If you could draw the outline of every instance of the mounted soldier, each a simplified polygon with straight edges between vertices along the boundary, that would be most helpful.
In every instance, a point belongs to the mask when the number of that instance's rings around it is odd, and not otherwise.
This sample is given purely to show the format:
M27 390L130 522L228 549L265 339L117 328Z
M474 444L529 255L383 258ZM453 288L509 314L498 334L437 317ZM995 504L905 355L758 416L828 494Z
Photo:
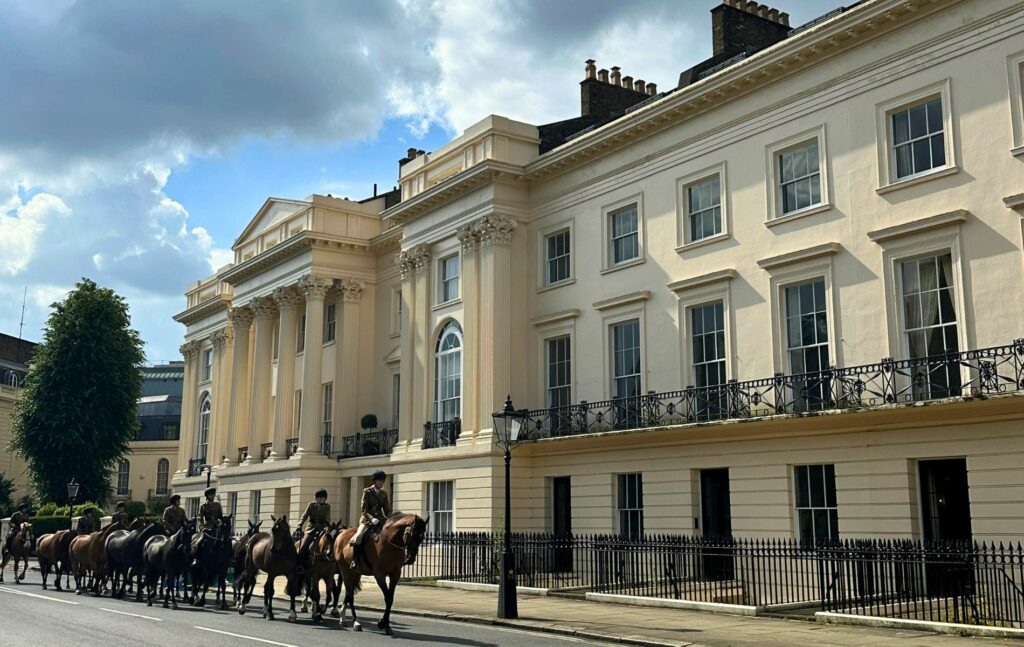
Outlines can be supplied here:
M180 505L181 498L179 494L175 494L170 497L170 505L166 507L163 513L162 521L168 536L170 536L177 532L184 524L187 518L184 510Z
M214 531L219 528L223 520L223 514L221 504L215 500L216 492L216 488L210 487L204 491L205 500L201 505L199 509L199 531L201 532L208 528Z
M30 523L30 518L28 513L27 504L23 503L18 506L18 508L10 518L8 529L8 533L4 541L3 552L5 554L11 552L11 545L15 535L20 529L23 523Z
M387 493L383 489L387 477L383 470L377 470L372 474L373 485L364 489L362 493L360 524L358 530L349 543L354 547L351 569L357 569L358 562L362 559L362 547L367 535L379 532L382 521L391 515L391 507Z
M129 526L129 517L125 510L126 506L124 502L118 502L116 505L116 511L111 517L111 523L121 523L126 528Z
M302 516L298 525L299 528L305 531L316 530L323 530L327 529L330 523L330 506L327 502L327 490L321 489L315 493L315 500L309 503Z

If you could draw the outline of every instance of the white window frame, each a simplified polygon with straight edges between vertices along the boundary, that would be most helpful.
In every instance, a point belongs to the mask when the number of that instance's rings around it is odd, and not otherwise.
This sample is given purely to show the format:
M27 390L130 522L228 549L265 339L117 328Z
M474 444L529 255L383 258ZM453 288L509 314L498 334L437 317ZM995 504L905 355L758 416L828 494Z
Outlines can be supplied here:
M211 348L207 348L202 350L202 378L199 382L208 382L212 380L213 374L213 363L214 350Z
M646 245L645 237L644 208L643 193L637 193L611 203L602 206L602 242L603 246L602 257L602 274L616 271L637 265L645 262ZM638 253L637 257L617 263L612 263L611 215L635 203L637 211L637 233Z
M681 334L680 344L680 375L685 376L685 386L692 386L696 382L693 370L692 345L692 328L691 309L717 301L722 301L725 332L726 370L726 381L735 377L735 348L732 335L733 327L733 317L730 298L731 276L726 276L694 287L677 290L679 330Z
M534 384L536 389L535 394L536 402L547 403L547 384L546 379L547 363L547 341L552 338L563 337L569 337L570 343L570 364L571 368L570 397L570 402L576 402L577 387L575 378L577 365L576 348L576 329L575 322L580 313L576 309L559 312L552 316L548 316L534 322L537 329L537 344L535 357L536 367Z
M723 356L714 360L715 364L721 362L725 370L725 376L719 384L713 385L703 385L708 387L717 386L723 386L728 383L731 375L730 371L728 329L728 313L725 299L712 299L704 302L690 304L685 311L687 319L688 335L686 342L690 360L688 369L689 385L697 386L697 373L698 363L693 352L693 342L697 333L693 328L693 317L695 312L702 309L720 304L722 308L722 313ZM706 365L711 363L706 358L698 364ZM706 335L706 332L701 332L700 335Z
M615 376L615 328L636 322L638 337L639 335L637 350L640 357L639 373L635 375L639 381L636 396L642 395L647 385L646 380L646 358L644 354L644 334L643 323L639 317L631 316L609 323L606 328L607 332L607 339L606 344L608 348L609 360L609 377L607 386L610 400L625 397L636 397L618 395L614 387L616 380L633 376L632 374L619 377Z
M156 475L156 483L154 491L155 495L166 495L169 491L170 476L169 461L167 458L162 458L158 460ZM164 469L160 470L162 466Z
M544 408L552 408L551 393L553 388L568 390L567 401L564 406L569 406L574 403L573 396L574 373L573 368L573 340L571 334L560 334L544 338L543 345L544 363L543 367L545 379L543 383L545 393ZM550 346L552 342L563 340L568 343L566 362L568 371L567 383L552 387L550 380L551 368Z
M187 501L188 516L189 517L194 519L198 514L199 508L200 506L199 497L188 497L186 501Z
M769 227L826 211L832 208L829 158L828 158L826 125L824 123L811 129L803 131L766 146L766 158L768 186L768 219L764 224ZM785 213L782 209L782 193L780 189L781 173L779 166L779 158L782 154L806 145L813 140L816 140L818 151L820 191L820 199L818 203Z
M731 230L729 220L730 211L729 206L727 180L727 166L726 161L687 175L676 180L677 242L676 251L680 253L688 250L722 241L731 237ZM719 180L719 207L721 214L721 230L716 234L691 241L689 219L689 189L711 179L716 176Z
M322 412L321 427L321 437L329 435L332 435L333 409L333 382L327 382L322 384L321 391L321 408Z
M198 423L196 429L196 443L194 449L194 455L195 459L201 459L205 462L209 463L209 435L212 413L212 403L208 394L204 394L200 399L200 405L198 413ZM202 453L199 448L203 448Z
M575 242L574 219L569 219L550 224L538 230L538 261L537 270L538 274L537 289L541 292L575 283L575 261L576 255ZM548 282L547 267L548 263L547 250L547 239L552 236L567 231L569 239L568 264L568 277L555 282Z
M461 255L458 250L454 252L444 255L438 258L436 263L437 277L437 301L436 305L440 306L452 304L457 302L461 299L462 281L462 268ZM453 260L458 265L456 275L447 279L445 273L446 265ZM455 281L455 294L446 296L446 284L451 281Z
M434 393L432 421L440 422L441 415L440 384L439 380L440 374L438 368L443 355L458 353L458 371L460 388L458 396L458 411L455 417L461 418L463 413L465 390L465 340L462 325L453 319L449 319L441 326L434 338L433 347L434 348L432 365ZM459 339L459 351L439 351L439 347L442 340L448 333L450 326ZM451 400L455 398L446 398L445 401Z
M956 115L951 99L950 79L946 78L941 81L904 94L876 105L876 129L878 176L878 187L875 193L882 194L933 179L950 175L959 171L956 143ZM941 99L943 118L943 129L946 165L902 178L896 179L893 151L893 138L891 130L891 115L936 97Z
M645 534L645 520L643 494L643 472L631 472L627 473L616 474L613 480L613 497L615 501L615 513L614 524L616 535L627 538L642 538ZM619 496L619 485L624 479L628 497L629 484L631 477L638 486L637 497L638 505L634 507L628 507L628 500L623 502ZM640 526L638 535L627 534L627 529L622 528L622 512L636 512L639 511L639 520Z
M392 403L391 407L392 419L392 428L399 429L401 406L400 408L401 398L401 373L392 373Z
M793 495L794 531L799 542L804 543L837 540L841 537L839 528L838 509L838 481L834 463L811 463L809 464L796 464L791 466L790 473L793 483ZM810 511L812 515L812 533L813 531L813 513L818 510L835 511L835 521L834 536L822 539L813 537L809 540L802 535L800 516L802 510ZM820 506L813 506L813 495L811 491L810 468L822 468L822 485L826 488L823 493L824 505ZM800 468L807 468L808 484L807 482L809 500L807 506L801 506L798 494L800 486L799 479L799 472ZM828 488L827 481L827 469L832 466L833 483L836 499L830 507L827 495ZM830 528L832 523L830 518L829 522Z
M401 285L391 289L391 309L390 314L391 328L390 333L391 337L399 337L402 331L403 300Z
M250 493L250 519L255 522L259 520L261 515L261 508L262 490L252 490Z
M441 533L454 532L456 528L456 485L455 480L443 480L441 481L430 481L425 484L426 511L430 529L432 533ZM436 507L442 488L449 488L451 493L450 502L450 509Z
M296 355L304 353L305 345L305 336L307 320L307 315L304 313L300 315L298 325L298 337L296 341Z
M1024 50L1008 57L1007 61L1012 133L1013 137L1012 142L1011 154L1015 156L1024 156Z
M129 491L130 481L130 473L131 469L130 460L123 458L118 462L117 481L115 491L115 496L127 496Z
M337 318L337 301L330 303L325 303L324 314L324 328L322 344L325 345L334 342L336 338Z
M641 376L641 391L651 388L649 382L646 337L646 321L645 308L646 298L643 300L623 306L617 306L602 318L604 360L604 393L605 399L611 399L615 396L612 387L614 379L613 334L613 326L635 319L639 320L640 330ZM574 337L574 349L576 341Z

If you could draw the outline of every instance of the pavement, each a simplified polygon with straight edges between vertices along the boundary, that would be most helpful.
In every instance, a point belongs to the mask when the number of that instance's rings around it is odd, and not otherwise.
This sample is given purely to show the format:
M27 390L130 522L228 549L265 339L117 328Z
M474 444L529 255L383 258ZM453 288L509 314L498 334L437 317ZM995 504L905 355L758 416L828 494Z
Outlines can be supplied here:
M476 624L508 627L593 640L641 645L668 645L688 647L790 647L796 645L812 645L816 647L846 647L870 645L877 647L1023 647L1019 640L959 637L919 631L826 625L808 621L761 617L749 617L672 609L624 606L559 597L518 596L519 619L512 621L499 620L495 617L497 606L497 593L458 590L411 584L400 585L396 592L395 608L403 614ZM357 611L383 609L383 596L373 580L364 577L363 590L356 597Z
M62 645L81 647L193 645L216 645L220 647L256 647L260 645L276 645L280 647L335 647L339 644L374 647L386 645L394 647L396 638L404 645L456 645L464 647L513 647L598 645L594 642L499 627L454 622L406 615L392 615L395 638L388 637L375 628L379 614L367 612L361 618L365 630L359 633L341 627L333 620L317 625L301 614L297 623L286 623L287 607L276 600L274 607L278 619L272 622L263 619L254 604L246 616L239 616L236 612L194 608L182 605L177 611L130 601L41 589L40 573L30 570L24 582L15 586L9 579L0 586L0 644L22 647L51 647Z

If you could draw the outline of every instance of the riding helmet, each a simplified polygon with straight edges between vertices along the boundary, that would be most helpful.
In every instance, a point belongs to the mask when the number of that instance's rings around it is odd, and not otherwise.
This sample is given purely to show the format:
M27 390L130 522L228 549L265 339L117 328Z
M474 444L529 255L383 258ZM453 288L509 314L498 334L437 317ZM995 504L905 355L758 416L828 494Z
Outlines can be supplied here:
M215 495L216 493L216 488L212 487L208 487L204 492L204 496L208 496Z
M123 509L125 508L125 504L122 500L122 502L118 502L116 505L116 509L119 510Z
M169 503L173 504L177 502L180 502L181 498L181 496L177 494L173 494L169 499Z
M377 481L381 481L386 480L386 473L382 470L376 470L372 476L372 480Z
M321 489L316 492L315 497L316 498L327 498L328 494L326 490L327 489Z

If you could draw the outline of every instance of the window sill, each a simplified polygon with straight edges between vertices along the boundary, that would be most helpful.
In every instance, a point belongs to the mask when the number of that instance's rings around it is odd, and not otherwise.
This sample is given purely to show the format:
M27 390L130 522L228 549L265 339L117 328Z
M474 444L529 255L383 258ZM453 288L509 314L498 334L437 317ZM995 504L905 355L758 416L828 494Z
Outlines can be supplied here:
M334 345L336 343L336 339L331 339L333 340L325 341L322 344L322 348L326 348L326 347Z
M1013 148L1010 151L1012 156L1017 157L1024 156L1024 144Z
M710 245L730 239L732 235L727 232L724 232L680 245L675 248L676 253L683 253L698 248Z
M574 284L576 281L575 277L572 277L559 281L555 283L549 284L537 288L537 293L541 293L556 289L562 287Z
M912 176L892 182L885 186L880 187L875 190L878 195L883 195L893 191L922 183L930 180L949 176L958 173L960 170L958 166L948 166L937 169L931 170Z
M603 269L599 272L602 275L608 274L620 270L639 265L645 262L645 258L643 256L627 261Z
M396 331L393 331L389 333L389 338L393 339L400 338L401 334L400 330Z
M832 209L831 203L822 203L811 206L773 218L765 222L765 226L769 228L806 217L824 212Z
M208 378L200 379L197 384L198 386L207 385L212 383L212 377Z
M454 306L462 303L462 298L461 297L454 299L434 305L432 308L433 311L443 310Z

